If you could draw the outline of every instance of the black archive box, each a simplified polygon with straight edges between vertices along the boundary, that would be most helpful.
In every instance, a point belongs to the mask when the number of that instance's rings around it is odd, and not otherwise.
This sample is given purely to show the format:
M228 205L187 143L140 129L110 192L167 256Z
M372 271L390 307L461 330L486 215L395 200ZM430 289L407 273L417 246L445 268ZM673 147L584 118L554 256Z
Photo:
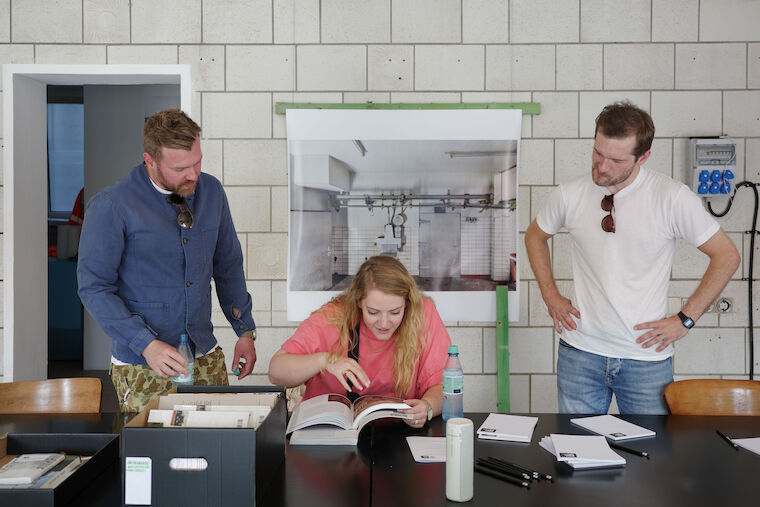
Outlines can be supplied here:
M268 486L285 460L285 432L287 412L284 388L276 386L188 386L176 388L178 393L274 393L277 399L268 416L257 428L183 428L179 427L161 428L146 427L148 412L159 405L156 399L148 407L125 425L122 431L122 485L125 486L126 458L150 458L151 466L150 491L150 505L165 507L181 506L228 507L261 505ZM203 458L208 465L204 470L177 470L170 467L172 458ZM126 501L124 488L121 502Z
M100 475L107 469L116 463L119 457L119 434L74 433L14 434L10 433L0 437L0 459L6 455L15 455L37 453L54 453L63 452L68 455L90 456L89 460L81 465L68 477L53 489L0 489L0 506L46 507L58 507L67 505L94 481L99 480Z

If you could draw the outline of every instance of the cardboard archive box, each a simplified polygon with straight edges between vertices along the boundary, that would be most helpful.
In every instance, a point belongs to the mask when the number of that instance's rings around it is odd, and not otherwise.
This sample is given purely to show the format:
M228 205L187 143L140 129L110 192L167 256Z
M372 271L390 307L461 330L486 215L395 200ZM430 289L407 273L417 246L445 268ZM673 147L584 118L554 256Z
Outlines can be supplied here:
M119 434L74 433L15 434L11 433L0 437L0 458L10 455L38 453L54 453L63 452L69 455L91 456L89 460L83 464L61 483L53 489L0 489L0 506L44 507L55 507L67 505L83 490L94 481L109 467L116 464L119 457Z
M149 505L165 507L181 506L228 507L261 505L267 486L282 465L285 457L285 430L287 413L284 388L275 386L189 386L176 389L180 393L275 393L277 398L268 416L257 428L189 428L177 427L159 428L147 427L148 411L158 406L159 400L153 402L124 426L122 433L122 465L123 501L125 505ZM201 459L206 469L184 470L173 469L170 464L174 458ZM126 475L134 463L148 463L150 473ZM134 501L141 498L140 503Z

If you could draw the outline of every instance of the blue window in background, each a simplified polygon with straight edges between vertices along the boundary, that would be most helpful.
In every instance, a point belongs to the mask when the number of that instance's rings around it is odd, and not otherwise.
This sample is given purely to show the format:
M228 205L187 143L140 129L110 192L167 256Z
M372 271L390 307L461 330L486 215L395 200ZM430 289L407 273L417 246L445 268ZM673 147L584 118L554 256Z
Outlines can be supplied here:
M48 172L49 198L49 218L68 218L79 192L84 184L84 111L82 86L62 86L48 85L47 112Z

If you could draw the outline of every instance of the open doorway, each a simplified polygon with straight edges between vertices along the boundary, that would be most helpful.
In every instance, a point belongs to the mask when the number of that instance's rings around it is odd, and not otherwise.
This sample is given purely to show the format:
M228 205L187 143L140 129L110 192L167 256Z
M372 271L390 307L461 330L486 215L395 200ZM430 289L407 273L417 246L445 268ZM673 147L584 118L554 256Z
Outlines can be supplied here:
M109 162L94 163L96 169L90 186L85 175L85 200L112 181L114 174L102 180L105 167L126 171L138 164L141 149L125 148L129 161L116 160L114 151L106 149L102 137L108 134L108 118L128 129L117 110L126 105L108 94L135 90L134 85L166 85L178 89L179 107L191 114L190 65L5 65L3 69L4 170L3 289L4 300L3 359L2 381L29 380L47 378L48 358L47 327L48 315L47 247L48 214L46 137L47 131L46 95L48 85L76 85L104 87L102 97L103 105L91 109L101 117L93 121L93 144ZM139 139L144 112L139 110L140 122L134 133ZM85 337L84 356L86 360L90 345ZM109 344L102 361L107 369ZM161 108L158 101L150 106ZM103 355L95 350L95 356Z

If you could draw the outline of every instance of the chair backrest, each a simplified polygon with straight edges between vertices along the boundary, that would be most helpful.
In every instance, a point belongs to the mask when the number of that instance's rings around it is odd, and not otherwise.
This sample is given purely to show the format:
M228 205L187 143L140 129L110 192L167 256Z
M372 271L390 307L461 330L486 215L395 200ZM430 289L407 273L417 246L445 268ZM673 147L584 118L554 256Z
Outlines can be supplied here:
M663 394L671 414L694 415L760 415L760 381L748 380L706 379L693 379L674 382L665 387Z
M99 378L62 378L34 381L23 381L4 383L0 383L0 414L27 414L100 413L102 384Z

